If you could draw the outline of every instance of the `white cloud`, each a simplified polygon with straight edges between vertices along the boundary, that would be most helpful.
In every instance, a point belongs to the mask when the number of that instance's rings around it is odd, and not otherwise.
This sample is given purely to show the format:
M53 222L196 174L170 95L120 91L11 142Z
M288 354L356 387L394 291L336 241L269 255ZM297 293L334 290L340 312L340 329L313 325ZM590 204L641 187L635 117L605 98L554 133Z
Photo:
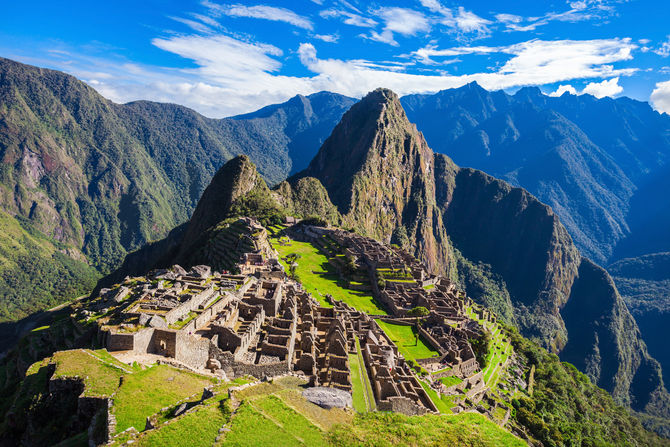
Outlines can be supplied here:
M580 1L568 2L570 9L563 12L549 12L539 17L524 17L516 15L502 13L496 15L496 19L501 23L505 25L508 31L518 31L522 32L533 31L537 28L548 24L553 21L568 22L572 23L594 19L600 19L614 14L614 9L601 0L596 1Z
M431 12L439 14L441 16L437 21L441 24L461 33L476 33L480 37L488 35L490 31L488 27L492 22L479 16L468 10L462 7L453 10L442 5L439 0L420 0L420 3Z
M482 18L473 13L466 10L462 7L458 7L458 16L455 16L455 20L458 28L462 31L467 33L474 32L481 34L487 34L489 31L487 26L493 22Z
M324 18L344 18L343 23L348 25L367 28L371 28L376 26L379 23L373 19L367 17L363 17L362 15L343 10L333 9L328 9L320 12L320 16Z
M384 27L381 33L377 33L376 31L372 31L368 37L373 40L390 44L396 46L398 45L394 38L394 32L406 36L411 36L415 35L419 32L429 32L431 27L427 18L421 13L412 9L393 7L383 7L374 13L384 21Z
M602 98L606 96L612 97L622 92L623 88L619 85L618 86L619 76L611 79L603 81L599 83L594 82L590 83L583 89L583 93L590 94L598 98Z
M299 15L289 9L264 5L248 6L238 4L230 5L219 5L206 0L202 3L211 10L221 14L236 17L242 17L255 18L288 23L297 27L312 30L313 25L310 19Z
M650 99L654 109L660 112L665 113L670 115L670 81L666 81L664 82L660 82L655 85L655 89L652 91Z
M328 35L316 34L315 33L314 38L324 41L324 42L333 43L337 42L339 40L339 36L337 35Z
M668 36L668 40L667 40L660 45L654 52L659 55L663 57L667 57L670 56L670 36Z
M576 89L571 84L561 85L556 90L548 95L554 97L559 97L563 95L563 93L567 92L573 95L578 95L589 94L598 98L602 98L607 96L612 97L617 95L623 91L623 89L619 84L618 86L619 76L611 79L600 82L592 82L586 85L582 91L578 93Z
M178 17L169 17L173 20L186 25L193 30L205 34L210 34L214 32L210 27L204 24L199 21Z
M577 91L576 90L573 86L568 84L569 85L560 85L557 89L557 90L549 94L549 96L554 97L559 97L563 95L566 92L573 95L577 95Z
M411 53L426 64L432 64L437 63L431 58L436 57L451 57L469 54L486 54L497 53L501 51L501 49L496 47L480 46L454 47L446 49L439 49L434 45L430 45L413 52Z
M176 69L126 63L108 60L78 59L67 53L55 53L50 57L59 61L55 68L63 69L81 78L98 81L95 87L101 94L119 103L142 99L183 104L211 117L221 117L252 111L268 104L284 101L297 94L309 94L323 90L359 97L380 86L390 88L400 94L433 92L463 85L474 80L489 89L568 82L575 79L606 79L631 74L635 69L616 69L613 64L630 58L630 52L634 45L627 39L580 41L547 41L533 40L505 47L465 46L441 49L434 47L426 47L413 53L417 57L434 58L473 54L499 53L510 56L501 67L491 71L461 75L410 73L406 71L408 62L325 59L320 59L313 43L302 43L298 50L299 61L312 73L307 76L286 76L281 73L283 52L273 45L243 41L224 35L186 36L174 35L152 40L156 47L193 61L195 68Z
M515 23L513 24L519 23L525 19L522 16L502 13L495 16L496 20L502 23Z

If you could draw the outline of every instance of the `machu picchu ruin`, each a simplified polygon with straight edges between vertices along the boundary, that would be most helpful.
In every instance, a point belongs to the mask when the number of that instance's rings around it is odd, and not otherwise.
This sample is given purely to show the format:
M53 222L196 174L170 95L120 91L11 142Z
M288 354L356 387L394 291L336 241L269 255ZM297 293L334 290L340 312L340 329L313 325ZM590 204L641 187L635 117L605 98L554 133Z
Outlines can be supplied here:
M499 359L495 381L490 381L476 358L471 342L497 326L495 317L475 304L447 278L431 274L412 256L401 249L336 228L297 224L275 225L269 231L251 218L232 223L254 229L244 246L256 248L240 255L235 266L222 272L207 265L194 265L187 270L178 265L153 270L140 277L128 277L120 284L102 290L74 315L96 322L98 342L122 362L161 362L195 371L203 371L225 380L249 377L265 378L293 374L304 378L308 387L331 388L346 392L357 401L362 394L370 409L416 415L476 411L492 386L507 373L509 351ZM300 263L300 256L292 253L282 258L277 249L290 250L293 244L309 244L329 257L328 267L337 272L344 286L367 296L379 303L379 313L371 315L330 294L315 296L307 291L299 279L289 274L290 263ZM398 328L415 334L415 344L426 349L426 357L406 357L407 340L394 341L384 328ZM412 309L425 308L425 315L412 317ZM519 383L514 380L507 389L510 394Z

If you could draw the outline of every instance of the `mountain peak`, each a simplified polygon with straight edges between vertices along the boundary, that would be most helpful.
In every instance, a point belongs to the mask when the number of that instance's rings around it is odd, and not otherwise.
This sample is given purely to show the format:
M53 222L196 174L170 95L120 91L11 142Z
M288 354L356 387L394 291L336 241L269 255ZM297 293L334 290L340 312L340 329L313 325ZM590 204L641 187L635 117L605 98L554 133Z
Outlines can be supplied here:
M255 165L247 155L239 155L223 165L217 172L204 192L190 220L182 245L182 253L189 250L192 245L197 241L206 230L228 217L231 207L235 200L258 188L269 191L265 182L258 173Z
M386 159L396 153L410 150L410 146L404 142L412 140L415 144L411 148L421 148L421 152L431 153L423 138L414 125L409 122L397 95L389 89L378 88L365 96L348 111L323 145L307 169L298 175L299 177L312 176L320 180L328 191L333 202L344 214L352 204L352 183L356 175L373 159ZM403 160L408 157L398 156Z

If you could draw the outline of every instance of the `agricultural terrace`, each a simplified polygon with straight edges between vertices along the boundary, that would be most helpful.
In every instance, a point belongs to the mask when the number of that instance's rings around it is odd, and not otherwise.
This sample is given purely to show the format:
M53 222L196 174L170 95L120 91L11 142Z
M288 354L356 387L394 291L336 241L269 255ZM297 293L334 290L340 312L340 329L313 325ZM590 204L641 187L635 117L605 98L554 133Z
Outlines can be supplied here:
M494 323L484 320L479 319L475 311L471 307L467 307L466 312L467 316L472 319L477 321L489 331L491 336L491 341L486 360L486 366L483 371L484 380L487 386L494 389L498 382L505 365L509 357L512 353L512 346L506 339L501 327L498 323Z
M386 316L387 312L376 301L370 292L357 291L346 288L335 269L329 264L327 256L311 243L292 240L289 242L279 243L280 236L276 233L271 239L272 246L279 253L280 261L286 270L289 271L289 266L285 258L292 253L300 256L297 262L296 274L306 291L312 294L322 306L332 307L325 299L326 295L331 294L335 299L345 302L360 311L375 315L382 314Z
M351 372L353 406L356 411L361 412L373 411L376 407L375 400L371 384L365 366L361 351L360 342L356 337L356 354L349 354L349 361Z

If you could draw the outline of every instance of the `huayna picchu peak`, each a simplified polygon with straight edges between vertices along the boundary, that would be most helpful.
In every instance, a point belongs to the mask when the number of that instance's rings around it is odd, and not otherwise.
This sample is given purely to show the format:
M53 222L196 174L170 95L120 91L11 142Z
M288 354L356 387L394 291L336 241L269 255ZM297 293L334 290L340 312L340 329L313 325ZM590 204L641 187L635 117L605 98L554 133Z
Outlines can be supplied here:
M596 147L606 140L567 97L549 98L533 86L511 94L488 91L475 82L431 95L400 96L381 87L356 100L329 92L295 96L287 102L229 118L211 120L185 107L144 101L116 105L74 77L1 59L0 66L1 229L0 268L4 297L14 283L23 297L42 287L56 306L0 328L7 335L0 363L0 445L204 445L290 445L643 446L670 445L670 401L661 366L642 340L652 322L641 331L618 290L639 301L637 310L662 305L635 290L664 290L667 252L620 260L607 270L586 256L614 249L585 245L574 220L565 225L560 199L544 204L528 182L528 165L511 172L533 141L557 141L564 161L579 152L598 178L632 194L634 187ZM460 167L447 153L462 159L470 147L472 159L500 165L502 179L476 167ZM587 110L612 110L599 100L584 98ZM633 146L639 126L620 144ZM531 163L550 163L556 153L551 152ZM599 185L580 183L581 191L598 191ZM442 115L414 121L433 109ZM18 294L10 310L26 305ZM30 282L14 272L33 271ZM636 104L616 103L630 112ZM454 125L440 129L446 116ZM655 177L647 189L664 182ZM638 229L652 225L641 218Z

